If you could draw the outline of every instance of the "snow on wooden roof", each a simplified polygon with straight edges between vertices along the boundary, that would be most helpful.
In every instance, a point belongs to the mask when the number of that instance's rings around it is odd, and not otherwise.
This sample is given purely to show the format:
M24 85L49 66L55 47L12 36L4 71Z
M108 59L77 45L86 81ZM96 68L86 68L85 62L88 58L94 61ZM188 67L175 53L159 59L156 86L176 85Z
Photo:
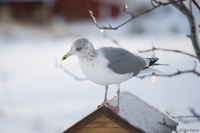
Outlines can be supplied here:
M160 111L129 92L125 91L120 94L120 110L118 114L115 113L108 108L105 106L107 105L101 106L85 117L73 125L63 132L64 133L80 133L87 132L87 133L91 132L112 133L110 132L117 133L125 132L138 133L171 133L177 127L178 123L175 121L169 116L165 114ZM116 105L117 99L115 96L113 99L109 100L109 104L114 105Z
M130 133L128 132L135 133L145 133L141 130L136 128L128 123L127 121L116 114L108 108L104 106L101 106L99 107L91 113L73 125L64 131L63 133L102 133Z
M178 123L169 116L163 113L154 107L150 105L136 96L129 92L125 91L120 94L120 110L118 114L121 117L126 120L132 125L137 128L143 130L144 132L151 133L169 133L173 131L177 127ZM117 97L112 98L114 99L109 100L109 104L115 106L117 103Z

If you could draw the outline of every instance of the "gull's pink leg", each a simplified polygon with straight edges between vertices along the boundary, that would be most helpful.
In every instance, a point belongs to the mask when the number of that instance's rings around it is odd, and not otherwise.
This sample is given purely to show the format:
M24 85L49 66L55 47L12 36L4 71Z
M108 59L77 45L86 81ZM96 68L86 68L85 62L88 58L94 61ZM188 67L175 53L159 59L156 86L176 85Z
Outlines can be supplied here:
M108 100L107 101L107 97L108 85L106 85L105 88L105 97L103 103L99 106L106 104Z
M113 112L118 113L119 111L119 103L120 89L118 84L118 89L117 93L118 97L117 101L117 105L115 106L108 105L108 106Z

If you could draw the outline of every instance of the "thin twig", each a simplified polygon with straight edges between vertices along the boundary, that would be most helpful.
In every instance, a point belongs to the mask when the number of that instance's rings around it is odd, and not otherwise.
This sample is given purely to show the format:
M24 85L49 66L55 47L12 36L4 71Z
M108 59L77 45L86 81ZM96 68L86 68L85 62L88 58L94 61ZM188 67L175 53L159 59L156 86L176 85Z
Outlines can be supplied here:
M193 115L195 117L200 121L200 115L195 112L194 108L190 108L190 111Z
M194 68L190 70L180 71L179 69L177 72L170 74L158 74L154 73L146 75L140 76L135 76L138 78L143 79L147 77L157 76L164 77L171 77L179 75L188 73L192 73L198 76L200 76L200 73L196 71L197 64L198 63L194 62L195 64Z
M161 6L164 6L175 3L180 2L179 0L177 1L173 1L165 3L163 3L159 1L159 2L156 0L151 0L151 1L153 8L152 8L141 13L137 15L135 15L131 12L127 11L127 7L128 9L127 5L124 4L124 8L121 10L127 14L131 15L131 18L126 21L123 23L115 27L112 27L110 24L109 27L104 26L100 26L97 22L95 16L94 16L92 11L90 9L88 5L88 9L91 19L92 17L93 22L99 29L108 30L116 30L121 27L128 23L132 20L138 17L151 11ZM158 5L154 5L153 3L154 2ZM186 0L181 0L184 1Z
M89 79L85 78L80 78L74 74L69 71L60 63L59 66L56 66L62 69L63 71L75 79L79 81L84 81Z
M186 118L200 118L200 114L199 116L170 116L175 119Z
M181 122L184 123L189 123L200 122L200 115L197 113L196 112L194 109L195 108L191 108L189 109L192 115L193 116L170 116L175 119L176 119ZM188 119L189 117L189 120L186 120L186 117ZM191 119L191 118L195 118L196 119Z
M188 116L172 116L168 113L170 112L166 112L167 114L173 118L178 120L180 122L185 123L189 123L200 122L200 115L196 113L197 112L193 109L195 108L191 108L189 109L192 115Z
M110 39L118 46L122 48L124 47L118 42L118 41L114 39L105 32L104 31L104 36Z
M176 126L178 125L171 125L167 124L166 120L164 119L166 118L163 118L163 122L158 122L158 124L165 126L173 131L176 131Z
M152 49L145 50L139 51L141 53L153 51L157 50L170 52L174 52L184 54L195 58L198 59L195 55L189 54L189 53L178 50L167 49L161 48L157 48L153 46Z

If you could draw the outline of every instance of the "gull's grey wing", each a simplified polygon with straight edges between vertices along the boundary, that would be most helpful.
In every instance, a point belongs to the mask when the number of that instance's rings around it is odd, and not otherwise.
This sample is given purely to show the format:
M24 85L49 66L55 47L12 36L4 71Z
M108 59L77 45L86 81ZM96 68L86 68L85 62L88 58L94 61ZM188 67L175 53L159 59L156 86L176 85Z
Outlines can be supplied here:
M146 63L144 59L126 50L121 48L107 47L103 47L103 48L98 49L102 51L104 55L109 61L108 67L112 69L115 72L119 74L124 74L133 72L134 73L133 76L137 75L146 65Z

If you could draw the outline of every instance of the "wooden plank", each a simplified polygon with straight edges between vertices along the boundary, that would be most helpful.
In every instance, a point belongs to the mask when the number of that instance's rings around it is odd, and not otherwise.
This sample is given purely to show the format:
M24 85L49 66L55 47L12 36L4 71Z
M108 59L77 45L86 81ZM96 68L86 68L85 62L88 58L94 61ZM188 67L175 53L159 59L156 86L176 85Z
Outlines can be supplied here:
M113 122L92 122L85 126L86 127L94 127L92 128L97 127L121 127L121 126Z
M107 117L109 118L117 124L118 124L123 128L132 133L146 133L140 129L137 129L137 128L133 126L128 122L124 119L114 113L114 112L107 108L103 106L104 110L103 109L104 113L103 114Z
M78 122L70 127L62 133L124 133L122 132L127 133L129 132L132 133L143 133L145 132L140 129L138 129L116 114L106 107L105 106L101 106ZM105 123L112 123L113 122L121 126L121 128L116 126L117 131L111 131L116 129L114 128L116 127L111 128L106 127L101 129L100 127L93 128L91 127L85 127L88 125L93 122L100 122L104 123L101 126L105 124L106 125ZM110 131L106 132L100 131L104 129L110 129ZM91 131L89 130L93 130L94 131ZM87 130L88 130L88 131L84 131ZM124 130L122 131L120 130ZM80 131L82 132L79 132ZM125 130L125 132L124 131Z
M106 124L106 127L112 127L110 128L115 127L122 127L114 122L110 122Z
M95 122L111 122L112 120L107 117L103 115L101 115L101 116L97 118L94 120L92 121Z
M94 128L97 127L106 127L105 123L101 122L92 122L85 126L86 127Z
M77 133L131 133L123 128L89 128L85 127L76 132ZM132 133L134 133L133 131Z
M77 132L78 133L130 133L125 129L123 128L119 125L114 122L110 119L104 115L101 115L90 123L88 124Z
M85 126L89 123L91 122L103 114L103 113L102 109L103 110L102 106L98 108L94 111L79 121L73 125L63 132L64 133L75 133L80 129Z

